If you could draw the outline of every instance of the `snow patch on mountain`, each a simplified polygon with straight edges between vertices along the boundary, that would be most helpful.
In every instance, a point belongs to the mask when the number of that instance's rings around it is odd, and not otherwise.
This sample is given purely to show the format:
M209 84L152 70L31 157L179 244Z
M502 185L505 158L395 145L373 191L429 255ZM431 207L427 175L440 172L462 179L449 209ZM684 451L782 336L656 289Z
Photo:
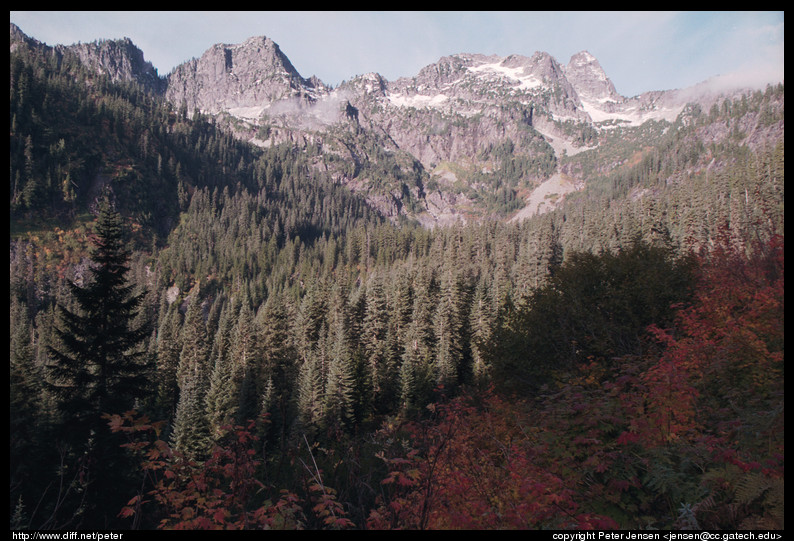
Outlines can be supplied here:
M431 96L418 94L414 95L392 94L388 94L387 97L391 104L398 107L411 107L419 109L426 107L437 107L442 105L448 101L449 97L443 94L429 95Z
M498 77L502 77L512 81L517 81L519 84L518 88L524 90L536 88L541 86L543 82L532 74L527 75L524 67L512 67L504 66L502 61L467 67L468 71L475 74L479 74L494 75Z
M684 103L658 107L654 105L650 106L643 105L637 98L620 102L605 101L597 103L591 101L581 100L582 110L588 114L594 123L613 121L624 123L629 126L638 126L650 120L673 122L685 107Z
M229 114L237 118L244 120L252 120L256 121L260 118L265 109L265 106L252 106L248 107L238 107L230 108L228 111Z
M557 173L549 178L534 189L527 199L526 204L510 221L521 221L537 214L542 214L554 209L564 198L568 194L583 188L583 183L572 178L565 174Z

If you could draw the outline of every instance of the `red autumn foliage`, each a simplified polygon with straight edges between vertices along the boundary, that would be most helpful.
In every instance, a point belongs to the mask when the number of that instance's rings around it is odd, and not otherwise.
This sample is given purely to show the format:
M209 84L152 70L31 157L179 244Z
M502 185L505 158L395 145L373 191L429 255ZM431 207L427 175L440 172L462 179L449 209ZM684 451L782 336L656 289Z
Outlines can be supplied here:
M701 280L691 306L679 308L676 327L668 330L650 327L661 349L644 357L615 358L608 368L596 362L580 367L579 378L572 378L538 403L549 434L550 468L567 468L566 479L579 478L578 491L591 508L616 519L624 528L693 526L727 528L763 524L770 528L782 526L783 431L783 373L784 267L782 238L775 238L749 258L721 249L701 264Z
M610 518L579 511L571 486L562 478L538 463L538 457L545 451L535 428L525 423L520 408L491 393L473 399L462 397L443 404L430 405L433 417L427 421L407 423L385 433L391 438L402 438L412 446L408 452L393 456L381 455L392 471L383 481L384 489L378 506L371 511L366 526L371 529L524 529L545 526L563 528L600 528L617 526Z
M370 512L367 528L581 528L708 527L713 528L782 527L783 429L782 406L783 372L783 239L774 239L751 259L720 250L703 263L700 285L691 306L680 307L675 329L650 328L661 348L643 357L630 356L587 364L531 405L504 399L492 394L432 405L432 418L385 430L395 453L381 455L390 468L377 507ZM761 439L751 442L750 430Z
M301 499L293 492L281 490L276 501L262 498L262 493L269 492L258 476L261 463L252 445L258 438L253 433L255 426L253 420L245 427L233 427L223 444L216 446L210 458L201 463L175 452L161 439L150 439L153 432L155 438L160 435L160 425L131 411L121 415L107 416L112 431L129 434L130 442L123 445L140 456L144 486L150 487L132 498L119 514L121 518L134 517L140 520L144 504L153 503L159 520L157 529L194 530L227 529L301 529L306 522ZM352 527L333 491L317 483L312 488L312 510L325 526L335 529Z

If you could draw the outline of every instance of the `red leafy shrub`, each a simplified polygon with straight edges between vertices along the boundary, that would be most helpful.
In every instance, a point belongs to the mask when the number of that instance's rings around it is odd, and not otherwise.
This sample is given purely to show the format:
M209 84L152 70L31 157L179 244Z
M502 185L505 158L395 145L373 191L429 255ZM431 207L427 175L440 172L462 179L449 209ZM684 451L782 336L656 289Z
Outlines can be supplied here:
M278 491L278 498L266 496L274 491L257 479L262 462L258 457L253 445L257 438L253 433L255 423L251 420L246 428L238 426L230 429L225 440L215 447L209 459L203 462L198 462L174 452L167 443L159 439L161 423L150 423L148 419L133 411L120 415L108 416L110 428L115 432L127 433L130 440L125 446L139 456L143 476L141 489L120 512L121 517L135 518L134 526L141 526L144 504L151 510L158 529L302 529L307 521L304 511L304 503L310 506L316 517L325 526L333 529L351 527L352 523L345 518L342 506L336 501L334 491L319 484L313 484L311 502L304 502L294 493L287 490Z
M608 518L580 512L572 490L565 480L539 463L538 456L545 452L536 430L527 424L521 409L489 393L474 400L462 397L443 404L430 405L433 416L427 421L406 423L396 428L386 429L381 435L394 441L395 454L382 456L390 468L390 474L382 481L383 491L376 508L370 514L367 526L372 529L495 529L556 527L587 528L616 526Z
M700 282L691 306L679 308L674 328L663 330L653 325L650 330L660 343L661 351L646 356L614 358L607 369L596 361L580 367L579 374L539 401L551 468L576 486L591 511L607 514L625 528L647 527L687 527L742 528L762 524L766 527L782 527L783 431L783 306L784 273L782 239L774 239L749 259L725 250L718 251L702 264Z
M783 242L776 238L751 260L723 250L702 263L700 282L691 306L680 307L672 329L650 328L659 346L643 356L622 356L605 361L592 359L567 375L530 405L488 394L432 405L429 419L386 427L380 435L388 444L381 456L391 471L382 482L380 497L367 522L369 528L643 528L783 528Z

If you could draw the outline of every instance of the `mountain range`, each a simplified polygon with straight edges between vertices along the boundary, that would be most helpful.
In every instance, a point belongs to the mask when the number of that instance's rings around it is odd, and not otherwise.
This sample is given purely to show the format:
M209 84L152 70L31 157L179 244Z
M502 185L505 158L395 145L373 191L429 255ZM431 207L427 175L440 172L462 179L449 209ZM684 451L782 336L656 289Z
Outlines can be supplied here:
M11 51L18 47L49 49L57 56L71 50L88 67L116 81L134 81L153 94L162 96L184 112L210 115L240 138L263 148L286 142L302 147L315 146L319 152L314 165L365 197L380 213L394 220L406 215L427 226L480 219L492 215L488 202L507 189L509 203L500 216L520 219L556 207L568 193L582 189L587 180L570 158L588 151L597 154L608 141L641 127L661 134L686 114L689 106L707 110L715 103L748 91L740 88L725 96L711 91L707 82L691 88L647 92L630 98L619 94L594 55L581 50L564 65L546 52L503 57L478 54L459 54L443 57L414 76L388 81L376 72L355 76L333 88L315 77L303 77L275 42L265 36L253 37L239 44L215 44L198 57L184 62L163 78L130 39L96 41L88 44L47 46L29 37L11 23ZM373 167L395 171L389 178L376 178ZM619 166L631 157L625 154L607 167Z

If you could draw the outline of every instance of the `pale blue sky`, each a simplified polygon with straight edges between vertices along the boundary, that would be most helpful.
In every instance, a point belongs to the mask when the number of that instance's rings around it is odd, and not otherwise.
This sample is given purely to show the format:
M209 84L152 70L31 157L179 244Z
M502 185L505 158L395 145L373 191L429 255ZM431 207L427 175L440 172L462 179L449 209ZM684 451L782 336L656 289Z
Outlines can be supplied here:
M10 11L10 19L28 35L50 45L129 37L163 76L179 64L201 54L214 43L240 43L249 37L264 35L274 40L304 78L313 75L334 86L361 73L378 72L388 80L415 75L422 68L443 56L457 53L510 54L530 55L543 50L565 65L573 54L586 49L597 58L621 95L632 96L645 91L687 87L718 75L737 77L744 83L764 84L783 80L784 12L463 12L413 12L286 12L200 11L176 12L34 12Z

